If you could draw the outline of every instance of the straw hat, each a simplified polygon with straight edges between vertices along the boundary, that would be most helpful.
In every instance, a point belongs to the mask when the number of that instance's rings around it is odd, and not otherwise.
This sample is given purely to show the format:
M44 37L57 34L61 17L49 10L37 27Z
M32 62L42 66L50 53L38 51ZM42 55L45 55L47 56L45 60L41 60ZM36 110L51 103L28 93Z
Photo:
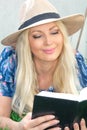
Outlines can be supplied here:
M20 34L25 30L32 27L43 24L55 21L62 21L66 27L69 35L71 35L76 32L83 26L84 20L84 16L80 14L76 14L64 17L60 17L59 12L57 10L49 1L45 0L25 0L21 8L20 19L20 25L19 29L15 32L9 35L2 40L1 43L5 45L9 45L14 46L14 45L16 42Z

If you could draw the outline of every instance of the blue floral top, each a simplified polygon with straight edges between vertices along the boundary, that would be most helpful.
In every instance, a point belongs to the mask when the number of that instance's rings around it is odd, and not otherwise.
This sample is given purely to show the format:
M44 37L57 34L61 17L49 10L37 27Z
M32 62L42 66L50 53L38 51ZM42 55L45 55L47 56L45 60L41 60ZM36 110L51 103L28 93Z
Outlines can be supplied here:
M78 52L77 52L75 56L77 61L77 68L79 72L78 76L80 83L83 88L86 87L87 87L87 65L83 56Z
M0 56L0 95L11 97L13 97L13 95L15 91L15 80L14 82L15 78L14 80L16 68L17 64L16 66L16 57L15 50L13 48L9 47L8 47L6 48L2 51L2 52Z
M17 60L16 53L14 49L15 48L9 47L5 47L0 56L0 95L11 97L13 97L15 90L15 79L14 79L17 66ZM84 61L84 59L80 53L78 51L75 56L76 56L77 64L77 66L79 74L78 76L80 81L81 86L83 87L87 86L87 66Z

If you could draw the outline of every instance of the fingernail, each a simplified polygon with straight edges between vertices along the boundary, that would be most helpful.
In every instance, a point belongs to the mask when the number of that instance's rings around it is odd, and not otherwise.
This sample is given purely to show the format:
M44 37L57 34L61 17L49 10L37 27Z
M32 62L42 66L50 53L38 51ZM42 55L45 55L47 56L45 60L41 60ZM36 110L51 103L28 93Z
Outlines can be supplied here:
M49 115L50 120L51 119L55 118L55 116L53 115Z
M80 124L83 125L86 123L84 118L82 118Z
M81 120L81 121L85 121L83 117Z
M65 130L69 130L69 128L67 126L63 129Z
M55 122L56 124L60 122L59 120L55 120Z

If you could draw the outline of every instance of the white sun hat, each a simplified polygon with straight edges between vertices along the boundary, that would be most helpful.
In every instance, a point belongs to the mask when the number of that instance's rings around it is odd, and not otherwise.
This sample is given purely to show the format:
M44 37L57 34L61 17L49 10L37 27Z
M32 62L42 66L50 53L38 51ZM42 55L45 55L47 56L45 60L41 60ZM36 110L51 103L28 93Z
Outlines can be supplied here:
M10 34L3 39L2 38L1 43L5 45L9 45L14 46L14 45L16 42L19 36L23 31L32 27L47 23L55 21L62 21L66 27L67 30L69 35L71 35L78 31L83 25L84 23L84 16L81 14L75 14L63 17L60 17L60 15L58 11L58 9L57 9L47 0L25 0L22 6L21 11L20 27L19 28L16 32L14 32L11 34Z

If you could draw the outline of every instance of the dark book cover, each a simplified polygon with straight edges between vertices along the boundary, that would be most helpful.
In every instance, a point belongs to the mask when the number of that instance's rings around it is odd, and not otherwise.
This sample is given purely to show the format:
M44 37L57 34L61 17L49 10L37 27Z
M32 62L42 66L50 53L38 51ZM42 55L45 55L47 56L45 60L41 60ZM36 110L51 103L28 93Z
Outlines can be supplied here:
M86 122L87 120L87 101L80 102L77 100L73 100L57 98L49 97L45 96L35 95L33 109L32 114L32 118L34 118L48 114L52 114L55 115L56 118L60 120L60 123L57 125L60 126L62 129L63 130L65 126L67 126L72 130L73 130L73 124L74 122L78 122L79 123L82 117L85 118Z

